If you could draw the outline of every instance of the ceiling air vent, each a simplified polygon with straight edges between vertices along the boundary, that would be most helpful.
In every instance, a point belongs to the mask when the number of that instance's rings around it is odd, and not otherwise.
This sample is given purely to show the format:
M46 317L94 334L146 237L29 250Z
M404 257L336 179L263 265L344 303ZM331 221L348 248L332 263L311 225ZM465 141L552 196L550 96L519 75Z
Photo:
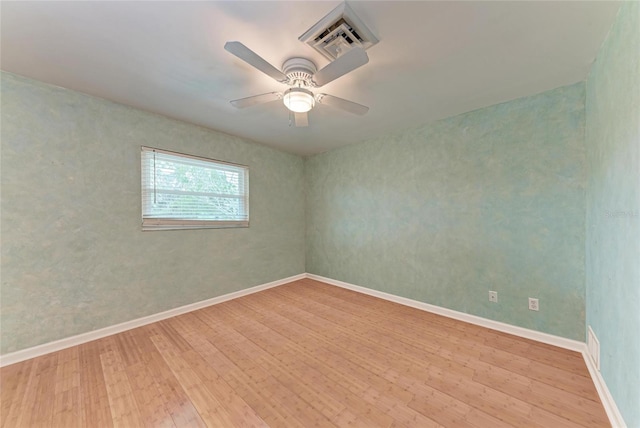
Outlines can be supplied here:
M358 47L366 49L378 43L378 40L356 15L346 3L342 3L303 34L298 39L307 44L319 52L328 59L332 61L354 47Z

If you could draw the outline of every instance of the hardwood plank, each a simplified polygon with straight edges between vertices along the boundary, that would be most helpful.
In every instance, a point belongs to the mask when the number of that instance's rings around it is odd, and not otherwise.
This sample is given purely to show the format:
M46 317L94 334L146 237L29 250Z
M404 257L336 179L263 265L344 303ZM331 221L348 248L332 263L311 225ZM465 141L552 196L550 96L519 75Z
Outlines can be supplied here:
M162 393L155 380L153 374L148 371L146 365L142 363L137 363L126 367L126 372L131 384L132 390L137 392L134 395L142 423L148 427L175 427L172 417L165 407L165 402L162 397Z
M146 340L140 342L145 353L145 366L147 371L154 379L160 397L166 410L170 414L174 424L178 427L207 427L180 383L155 347L153 343L149 338L145 336Z
M242 427L268 427L266 423L219 374L215 370L215 368L211 366L195 351L188 351L182 356L202 381L207 390L217 399L228 413L233 426Z
M534 380L519 376L498 367L491 367L486 371L477 371L473 380L515 397L529 402L540 408L587 426L605 426L607 422L605 415L592 405L592 402L562 390Z
M328 417L316 408L309 402L317 399L305 386L297 383L284 371L275 366L268 363L266 355L252 342L232 328L232 320L224 317L222 313L226 304L223 305L208 313L210 320L214 321L218 328L226 332L232 340L221 339L215 343L223 352L231 357L241 370L247 373L250 377L270 391L277 403L285 409L304 426L326 426L331 425Z
M27 397L26 392L31 389L35 381L35 373L36 359L33 359L12 365L2 369L2 374L0 377L1 386L0 390L1 412L0 419L2 427L8 427L19 426L18 422L25 406L27 406Z
M296 355L291 360L290 364L306 365L298 373L306 373L317 372L318 376L311 378L318 382L326 382L331 385L333 390L342 390L344 395L360 397L365 401L376 406L381 410L401 423L410 426L430 427L439 425L432 420L406 407L406 403L414 396L405 390L399 389L392 383L360 366L352 364L349 360L338 357L329 349L332 345L330 341L324 341L322 337L317 336L312 332L277 314L269 313L269 316L260 317L261 321L267 323L275 330L287 337L296 337L297 352L292 348L290 355ZM246 306L259 311L266 305L253 305L245 301ZM300 345L304 348L305 361L300 361ZM305 338L309 340L309 345L301 343Z
M485 354L480 357L480 361L512 371L519 374L566 391L578 396L591 400L595 402L599 402L599 398L591 379L583 376L579 376L572 373L568 373L560 369L533 361L524 357L520 357L498 349L494 349L491 353Z
M212 329L198 317L191 313L183 317L190 326L182 333L193 348L210 366L214 367L221 376L269 426L285 426L302 427L302 425L289 414L274 404L272 396L252 379L224 354L210 342L218 342L218 331Z
M520 373L530 369L530 375L541 381L591 400L598 401L592 381L588 376L588 372L584 368L584 362L581 362L582 370L579 374L575 373L575 366L572 361L569 376L554 365L546 365L537 360L533 360L505 351L500 348L489 348L485 346L478 346L482 353L481 360L486 361L491 358L499 359L501 364L507 361L513 364L505 366ZM520 344L513 340L513 336L495 334L489 339L485 339L484 344L491 340L502 344L512 351L517 348L523 353L531 351L530 341ZM553 348L551 357L546 357L547 361L561 354L567 361L574 359L577 353ZM541 347L535 354L539 355ZM308 293L308 288L304 290Z
M114 427L122 427L143 426L143 422L126 372L126 367L119 353L115 338L112 336L99 341L100 349L100 360L105 383L106 391Z
M164 335L155 335L150 338L169 367L186 392L205 424L209 426L233 426L228 414L217 399L210 394L194 371L189 366L185 360L181 357L179 349L174 348L174 343Z
M113 422L109 405L108 396L100 359L100 341L95 341L79 346L81 400L83 404L84 414L83 419L87 426L112 427Z
M39 357L34 360L35 364L34 371L35 375L27 387L21 411L16 421L16 426L35 426L50 425L53 414L53 406L55 394L53 387L55 384L55 376L57 367L58 353L53 353Z
M261 316L257 313L253 313L246 307L238 307L233 301L224 307L228 311L227 322L231 325L236 324L246 338L259 345L251 351L255 356L261 356L265 363L265 368L273 372L278 370L281 381L291 390L321 412L331 421L335 423L339 420L349 420L352 424L386 425L390 424L393 418L351 394L346 393L334 385L328 385L307 359L302 359L300 354L293 358L289 358L290 353L284 350L293 344L289 339L268 328L262 323L253 320ZM235 323L228 318L235 314ZM286 372L278 368L285 367ZM223 310L221 315L225 315Z
M81 399L80 384L80 372L79 347L73 347L59 352L56 373L54 390L55 396L52 426L57 427L80 427L85 425L83 403Z
M122 427L154 426L167 427L406 427L565 427L569 428L609 426L607 417L580 354L479 327L311 280L301 280L0 369L1 426Z
M392 395L400 404L405 404L412 398L412 394L375 374L368 363L357 355L346 353L341 355L341 349L332 340L294 322L286 318L282 317L285 321L280 324L280 331L283 335L298 338L296 342L298 349L302 346L307 356L313 357L317 361L326 363L331 370L337 372L338 378L333 381L338 382L348 380L346 386L350 391L360 393L371 390L371 388L378 389L385 392L385 395ZM271 314L270 318L276 318L280 314ZM283 310L291 315L292 311ZM322 329L318 324L313 327ZM361 362L355 365L354 362Z

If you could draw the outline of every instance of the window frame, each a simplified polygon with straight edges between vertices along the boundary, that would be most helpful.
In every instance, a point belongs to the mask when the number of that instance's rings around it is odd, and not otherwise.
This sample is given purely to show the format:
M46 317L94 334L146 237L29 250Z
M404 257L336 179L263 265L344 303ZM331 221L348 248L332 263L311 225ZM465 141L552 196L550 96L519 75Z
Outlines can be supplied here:
M143 231L174 230L209 229L236 228L249 228L249 166L200 156L146 146L141 146L141 209L142 219L141 226ZM173 218L151 217L152 212L147 210L148 193L155 191L150 187L145 187L145 168L149 167L145 158L145 152L161 153L167 155L182 158L192 159L214 165L212 169L215 169L215 165L220 165L237 170L237 172L243 173L244 194L238 194L243 200L245 219L218 220L206 219L179 219Z

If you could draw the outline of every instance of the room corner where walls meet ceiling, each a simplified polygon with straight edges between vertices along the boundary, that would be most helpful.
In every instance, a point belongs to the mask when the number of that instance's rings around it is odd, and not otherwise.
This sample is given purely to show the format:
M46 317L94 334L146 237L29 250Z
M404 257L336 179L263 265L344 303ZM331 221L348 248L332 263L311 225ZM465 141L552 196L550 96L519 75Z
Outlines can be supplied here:
M277 67L292 56L304 56L323 68L329 60L297 38L342 2L332 1L278 2L4 2L2 6L2 70L238 136L303 156L318 153L376 136L418 126L475 109L583 81L615 17L620 2L420 2L356 1L348 4L379 42L368 49L369 63L326 86L326 92L371 107L364 117L338 112L328 106L319 106L310 113L308 128L289 127L289 116L285 105L258 106L251 109L235 110L228 101L250 95L285 90L285 86L257 73L222 49L226 41L240 40Z

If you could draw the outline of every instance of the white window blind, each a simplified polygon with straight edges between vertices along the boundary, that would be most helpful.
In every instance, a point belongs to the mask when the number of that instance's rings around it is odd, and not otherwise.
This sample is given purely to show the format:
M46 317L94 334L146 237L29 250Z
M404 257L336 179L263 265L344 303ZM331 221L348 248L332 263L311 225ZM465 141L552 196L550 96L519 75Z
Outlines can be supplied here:
M142 146L141 150L142 230L151 230L244 227L249 227L249 186L248 167L159 149Z

